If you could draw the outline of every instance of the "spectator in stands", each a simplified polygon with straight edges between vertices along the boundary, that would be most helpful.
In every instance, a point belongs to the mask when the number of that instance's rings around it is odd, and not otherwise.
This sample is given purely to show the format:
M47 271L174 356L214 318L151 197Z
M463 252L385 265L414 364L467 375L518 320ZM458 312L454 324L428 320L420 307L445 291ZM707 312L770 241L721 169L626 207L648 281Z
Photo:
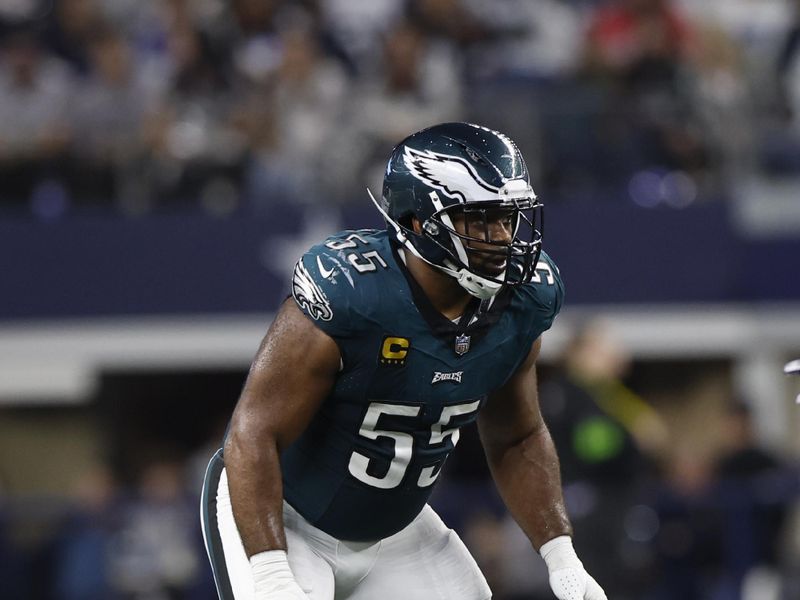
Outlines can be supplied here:
M792 17L783 36L783 40L777 57L775 73L776 77L775 109L767 114L761 130L763 136L760 160L763 168L771 175L794 176L800 173L800 61L797 54L800 49L800 2L793 1Z
M659 484L652 504L657 516L657 531L652 548L656 551L659 569L654 580L654 597L658 600L671 600L676 597L685 600L704 600L718 597L712 595L714 577L719 570L720 562L720 538L723 527L719 506L715 504L713 491L716 485L713 459L708 453L684 446L676 449L666 463L663 480ZM729 596L722 596L721 600L735 600Z
M245 37L268 33L276 31L276 20L289 2L285 0L232 0L232 9L241 32Z
M658 487L653 505L657 513L659 526L654 545L660 564L656 598L698 600L709 598L731 600L791 597L783 594L779 575L782 565L781 551L786 540L782 534L788 509L797 499L797 474L780 459L757 444L750 408L741 402L732 402L718 419L708 422L705 432L707 440L719 439L718 450L676 447L666 464L665 475Z
M782 460L762 447L756 439L754 422L750 407L742 401L730 403L723 422L723 450L716 467L721 484L719 492L725 524L722 540L722 555L723 571L716 586L732 598L740 597L747 578L759 570L759 578L769 576L777 582L782 538L780 534L784 527L791 497L786 491L788 479L797 476L788 472Z
M386 140L396 138L399 133L412 130L416 127L446 118L454 119L459 111L461 99L460 84L457 78L459 72L457 55L449 44L435 43L419 29L410 24L402 23L388 33L383 48L384 63L381 72L383 76L376 79L374 87L368 83L368 93L364 106L366 110L365 119L376 136Z
M689 47L691 37L689 25L675 8L669 0L612 0L602 5L592 17L588 33L586 59L589 67L629 85L672 83Z
M132 171L144 152L144 124L156 108L156 100L144 84L127 41L121 32L105 24L92 33L88 46L89 58L89 72L81 81L71 99L71 122L74 132L71 154L71 187L74 199L82 203L109 204L124 193L125 183L139 179L139 174Z
M624 153L624 169L630 173L640 169L655 168L686 171L699 177L709 164L703 134L693 113L688 90L681 77L682 71L688 67L688 58L693 41L692 28L670 0L612 0L602 5L592 16L588 31L585 58L587 72L609 86L607 125L617 130L606 138L612 155L615 137L624 146L634 146L634 151Z
M315 172L320 152L339 120L348 83L345 74L336 62L325 57L313 32L303 28L285 30L281 37L283 47L282 60L277 70L274 86L277 107L279 111L284 149L290 159L299 163L309 162L309 169Z
M246 140L236 132L231 121L231 112L234 105L233 76L230 72L227 53L215 45L207 34L198 29L190 19L176 19L167 32L168 84L159 104L159 109L147 123L146 142L149 146L146 167L152 189L150 193L161 205L198 203L212 212L228 212L236 207L241 179L241 167L246 151Z
M494 45L512 38L519 37L521 30L524 26L524 12L517 14L514 23L505 23L489 17L484 13L497 11L497 2L488 10L477 3L460 0L409 0L406 11L408 22L420 31L431 47L440 50L454 48L459 58L455 66L460 69L458 76L461 81L470 82L476 79L486 71L485 61Z
M340 174L329 169L328 157L332 153L331 140L333 132L339 128L348 84L347 76L340 63L324 54L312 23L307 22L283 31L280 36L281 54L280 61L271 78L257 89L270 98L274 116L274 138L268 147L254 145L249 170L247 196L256 205L264 205L267 199L294 198L300 203L316 202L334 186ZM254 104L264 103L263 98L255 97L250 101ZM276 194L276 186L284 192Z
M563 356L561 373L542 386L540 391L542 410L560 457L565 499L576 529L575 542L585 564L600 572L626 574L601 583L611 598L636 598L639 570L648 566L628 563L625 554L624 523L631 509L640 502L641 488L650 475L649 458L656 458L664 452L668 441L667 429L659 414L622 382L630 362L628 353L607 324L595 320L580 326L567 345Z
M445 40L431 40L419 28L408 22L400 22L386 34L382 50L382 61L373 72L364 74L354 89L346 118L346 124L338 130L343 145L337 155L328 157L340 166L330 168L343 174L340 182L348 186L340 190L340 195L347 197L359 197L366 184L375 185L382 177L384 157L388 155L397 139L432 123L461 119L463 114L460 58L453 45Z
M321 29L330 46L331 51L347 65L351 73L360 74L370 71L380 59L378 51L382 38L388 30L403 17L406 0L318 0Z
M90 70L89 44L98 22L104 20L101 7L96 0L60 0L54 3L54 10L49 15L46 34L44 38L49 49L54 55L65 61L76 71L81 74L85 74Z
M228 32L228 42L231 48L234 68L238 74L252 83L262 83L271 77L281 60L280 32L299 13L301 19L309 14L295 3L291 3L284 0L235 0L231 5L231 25Z
M600 321L591 321L579 326L567 344L562 360L561 375L544 384L542 391L548 400L544 405L549 426L556 442L564 450L560 452L564 481L584 480L603 485L613 480L625 483L641 474L642 462L648 456L655 460L665 453L669 437L668 430L658 413L623 383L630 361L629 355L608 324Z
M493 32L489 41L478 45L478 51L471 54L469 79L502 78L524 78L529 85L565 80L572 77L579 64L582 47L582 7L577 3L560 0L539 0L532 2L525 0L474 0L469 3L479 20Z
M493 37L494 32L470 10L466 3L461 0L409 0L408 5L409 20L413 23L427 36L433 38L438 37L447 39L453 42L462 49L468 48L474 44L488 40Z
M25 571L20 551L12 544L9 525L13 522L8 510L5 483L4 479L0 476L0 578L4 595L11 600L23 600L26 596L26 586L27 575Z
M690 90L690 99L702 130L715 168L710 174L719 179L713 183L723 190L751 167L753 154L756 144L755 100L750 97L744 53L733 38L721 27L705 24L695 26L695 50L692 54Z
M201 557L196 542L196 504L186 492L183 477L183 463L171 458L168 452L164 452L144 466L138 480L134 499L123 508L120 526L111 555L110 570L113 589L127 598L163 598L173 600L182 600L194 589L200 576Z
M110 557L119 525L119 492L113 476L107 467L97 465L77 478L74 493L74 505L57 537L55 546L52 598L56 600L114 600L120 597L117 591L113 589L110 568Z
M4 181L0 194L0 201L21 203L29 200L43 180L61 180L63 176L62 164L70 139L69 117L66 110L73 86L73 81L63 63L45 54L33 30L24 28L9 35L3 42L0 69L0 177Z

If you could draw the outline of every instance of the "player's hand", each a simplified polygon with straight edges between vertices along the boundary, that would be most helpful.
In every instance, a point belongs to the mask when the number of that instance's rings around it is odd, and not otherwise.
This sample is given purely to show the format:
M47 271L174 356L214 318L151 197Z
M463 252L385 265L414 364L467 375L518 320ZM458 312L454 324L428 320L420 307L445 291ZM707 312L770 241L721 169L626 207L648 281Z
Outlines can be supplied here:
M597 582L588 573L574 551L571 538L565 535L553 539L544 544L539 550L548 568L550 586L558 600L607 600L607 596Z
M254 555L250 559L255 591L254 600L309 600L307 595L298 584L294 577L289 565L286 552L282 550L271 550Z

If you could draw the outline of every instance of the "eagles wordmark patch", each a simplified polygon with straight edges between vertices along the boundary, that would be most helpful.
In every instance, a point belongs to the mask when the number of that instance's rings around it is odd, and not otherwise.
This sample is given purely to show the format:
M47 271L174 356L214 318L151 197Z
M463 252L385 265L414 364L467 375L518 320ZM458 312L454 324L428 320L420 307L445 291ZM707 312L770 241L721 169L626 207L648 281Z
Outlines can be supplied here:
M454 372L446 373L435 371L431 383L432 384L447 381L455 383L461 383L463 371Z

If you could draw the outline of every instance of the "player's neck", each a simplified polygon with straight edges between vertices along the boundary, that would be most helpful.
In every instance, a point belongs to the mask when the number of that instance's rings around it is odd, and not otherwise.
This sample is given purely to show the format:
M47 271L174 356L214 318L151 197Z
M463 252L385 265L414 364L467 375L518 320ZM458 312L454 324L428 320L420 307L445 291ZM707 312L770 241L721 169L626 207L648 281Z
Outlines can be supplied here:
M472 297L465 289L460 286L456 280L428 264L410 253L406 253L406 266L408 270L422 289L434 307L447 318L452 320L461 316Z

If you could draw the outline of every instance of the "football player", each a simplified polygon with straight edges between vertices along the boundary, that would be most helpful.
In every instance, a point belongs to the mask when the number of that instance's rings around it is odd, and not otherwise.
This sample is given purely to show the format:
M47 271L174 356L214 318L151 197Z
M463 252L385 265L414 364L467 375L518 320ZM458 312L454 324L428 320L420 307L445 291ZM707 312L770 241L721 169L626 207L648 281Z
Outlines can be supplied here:
M284 302L261 345L237 405L223 447L209 463L202 498L203 532L221 600L485 600L492 596L487 583L459 537L426 504L444 462L459 440L459 428L476 420L493 478L508 508L547 564L553 592L561 600L601 600L607 597L576 556L561 491L558 459L538 406L535 366L543 334L551 325L562 304L563 288L557 267L541 249L541 206L530 184L527 167L516 145L502 133L471 124L446 122L411 135L394 149L388 161L380 203L372 198L387 223L386 230L344 231L311 248L297 263L292 281L293 297Z

